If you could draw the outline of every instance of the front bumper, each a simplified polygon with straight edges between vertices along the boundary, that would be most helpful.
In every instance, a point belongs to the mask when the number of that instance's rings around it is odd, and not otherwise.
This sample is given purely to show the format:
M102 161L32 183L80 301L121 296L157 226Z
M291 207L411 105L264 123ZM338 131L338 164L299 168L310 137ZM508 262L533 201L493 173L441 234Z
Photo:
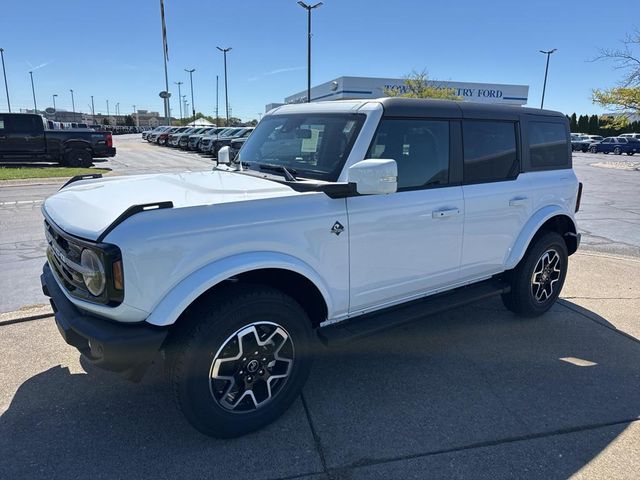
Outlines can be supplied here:
M43 293L49 297L58 329L66 343L74 347L91 363L100 368L119 373L129 380L139 381L158 353L168 333L168 328L155 327L148 324L121 324L82 312L65 296L57 282L49 265L45 264L41 278Z

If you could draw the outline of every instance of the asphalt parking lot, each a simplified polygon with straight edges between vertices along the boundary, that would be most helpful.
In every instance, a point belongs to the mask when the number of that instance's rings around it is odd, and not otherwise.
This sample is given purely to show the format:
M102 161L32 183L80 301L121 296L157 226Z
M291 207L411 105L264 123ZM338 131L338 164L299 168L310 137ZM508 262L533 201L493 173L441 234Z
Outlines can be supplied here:
M280 420L261 431L239 439L221 441L205 437L190 428L173 407L158 364L138 386L82 363L77 352L62 342L51 317L18 323L0 320L0 453L0 478L117 478L122 477L260 479L283 478L337 479L442 478L636 478L640 467L640 338L640 206L640 171L592 167L594 161L625 162L631 159L574 154L575 171L586 186L579 221L584 234L583 247L572 259L563 298L545 317L522 321L505 310L497 299L461 308L338 348L327 349L317 361L302 396ZM0 313L43 302L36 279L44 259L39 208L44 197L57 189L57 184L0 186ZM121 174L211 168L211 162L196 155L147 145L136 138L116 137L117 158L101 164Z

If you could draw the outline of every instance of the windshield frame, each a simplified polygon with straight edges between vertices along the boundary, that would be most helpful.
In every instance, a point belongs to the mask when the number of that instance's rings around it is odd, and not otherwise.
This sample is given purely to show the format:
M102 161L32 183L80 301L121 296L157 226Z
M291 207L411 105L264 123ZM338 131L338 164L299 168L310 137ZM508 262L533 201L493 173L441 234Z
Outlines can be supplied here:
M251 132L238 153L235 161L252 170L261 171L260 165L268 165L272 167L284 167L291 172L295 172L295 176L306 179L329 182L336 182L350 156L354 146L361 133L367 118L366 114L358 112L311 112L301 113L288 113L269 115L265 116L262 120ZM267 129L273 120L280 120L284 118L297 119L312 119L334 117L346 120L355 120L352 133L342 153L342 160L337 162L331 171L310 169L306 169L302 166L291 162L274 163L267 161L254 160L250 161L242 158L242 153L255 142L263 141L260 137L261 130ZM271 135L271 129L264 139ZM275 174L285 176L284 172ZM271 169L270 173L275 172Z

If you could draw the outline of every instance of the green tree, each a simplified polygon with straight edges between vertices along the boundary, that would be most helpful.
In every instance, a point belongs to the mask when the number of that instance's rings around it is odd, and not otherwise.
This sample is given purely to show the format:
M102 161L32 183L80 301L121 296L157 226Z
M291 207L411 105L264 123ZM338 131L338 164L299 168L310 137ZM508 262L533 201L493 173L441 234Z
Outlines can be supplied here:
M635 30L632 34L628 34L622 42L622 47L617 49L603 49L595 60L605 59L613 62L614 68L623 72L623 76L618 86L606 89L593 89L592 94L593 102L603 107L622 114L607 118L613 129L621 129L627 126L629 116L640 113L640 30Z
M403 87L387 88L383 91L387 96L411 98L430 98L452 100L459 100L462 98L455 94L455 89L428 80L428 75L425 69L421 72L413 72L405 78Z
M126 115L124 120L125 126L135 126L135 122L132 116L130 115Z
M106 126L110 125L110 122L108 117L104 117L102 121L103 126L104 125L108 125Z
M571 115L570 120L570 131L573 132L577 132L577 117L575 112Z
M588 129L588 133L592 135L599 135L600 130L598 116L596 115L591 115L589 118Z
M577 127L578 132L582 133L586 133L588 129L588 125L589 119L587 115L580 115L580 116L578 120Z

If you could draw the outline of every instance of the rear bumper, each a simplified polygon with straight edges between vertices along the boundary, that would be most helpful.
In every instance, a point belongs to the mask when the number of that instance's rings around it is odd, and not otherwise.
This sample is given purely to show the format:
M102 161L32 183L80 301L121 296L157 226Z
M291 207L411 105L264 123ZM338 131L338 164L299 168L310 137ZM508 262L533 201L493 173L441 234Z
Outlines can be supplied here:
M57 282L49 265L45 264L41 278L43 293L48 296L55 315L55 320L59 331L66 343L74 347L91 363L100 368L119 373L126 378L133 381L139 381L155 358L167 335L169 329L152 326L148 324L121 324L82 312L65 296Z

